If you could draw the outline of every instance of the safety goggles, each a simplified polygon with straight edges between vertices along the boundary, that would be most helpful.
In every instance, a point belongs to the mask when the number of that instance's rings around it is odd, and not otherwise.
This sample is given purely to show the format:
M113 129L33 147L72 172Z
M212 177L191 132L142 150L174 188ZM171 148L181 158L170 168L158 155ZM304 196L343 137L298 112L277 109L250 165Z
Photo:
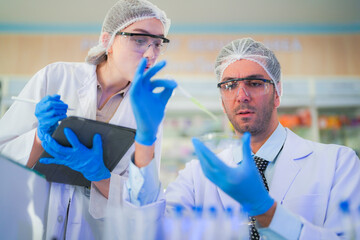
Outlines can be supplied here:
M266 94L269 93L270 89L273 84L272 80L265 79L256 77L247 77L245 78L241 78L231 79L218 83L217 86L220 90L221 95L223 100L232 100L238 97L240 91L244 92L246 96L256 97L257 96L261 96Z
M144 53L152 46L155 53L157 55L163 54L166 50L167 46L170 41L170 40L164 37L150 34L137 33L119 32L115 35L120 35L126 37L128 40L129 47L134 51L142 54Z

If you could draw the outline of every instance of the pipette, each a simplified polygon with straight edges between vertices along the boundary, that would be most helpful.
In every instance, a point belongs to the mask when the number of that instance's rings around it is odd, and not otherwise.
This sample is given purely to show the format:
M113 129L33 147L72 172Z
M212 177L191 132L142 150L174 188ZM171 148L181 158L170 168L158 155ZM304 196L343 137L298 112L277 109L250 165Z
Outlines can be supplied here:
M33 99L23 98L15 96L12 96L11 99L17 101L29 103L36 104L40 101L37 101ZM68 107L68 110L75 110L75 109Z
M198 108L206 113L215 120L218 121L218 118L211 112L207 109L196 99L187 91L182 87L178 84L178 86L177 87L184 96L190 99L190 101L194 103Z

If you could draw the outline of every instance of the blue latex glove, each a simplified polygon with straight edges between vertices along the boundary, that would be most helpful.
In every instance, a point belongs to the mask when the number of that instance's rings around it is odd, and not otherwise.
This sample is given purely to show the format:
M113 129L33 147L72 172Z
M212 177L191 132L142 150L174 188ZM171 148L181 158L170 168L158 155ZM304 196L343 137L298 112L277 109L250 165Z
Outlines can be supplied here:
M72 130L68 128L64 128L64 133L67 139L72 146L73 147L65 147L59 144L49 135L45 135L46 140L42 143L43 149L55 158L44 158L40 159L40 163L47 164L59 164L67 166L74 170L82 173L87 180L94 181L99 181L103 179L109 178L111 174L104 164L103 159L103 153L101 136L99 134L95 134L93 138L93 147L90 149L80 143L76 135Z
M243 135L243 161L235 168L228 166L224 163L199 140L195 138L192 139L196 154L199 158L202 169L206 177L230 196L241 204L251 217L262 214L269 210L274 203L274 201L270 196L263 183L261 176L251 155L250 140L250 135L248 132Z
M50 96L47 96L41 99L41 101L36 105L35 114L38 120L37 134L42 143L45 139L45 134L51 135L54 131L58 125L59 121L67 117L66 113L67 111L68 105L64 103L64 102L60 100L60 95L54 95Z
M131 87L129 91L132 109L136 120L137 126L135 141L144 145L150 146L155 142L158 128L164 116L165 107L174 90L177 86L177 82L170 80L155 80L151 81L151 78L166 65L166 61L161 61L144 73L147 63L146 58L143 58L140 62L134 77ZM164 89L158 93L154 93L153 90L158 87L163 87Z

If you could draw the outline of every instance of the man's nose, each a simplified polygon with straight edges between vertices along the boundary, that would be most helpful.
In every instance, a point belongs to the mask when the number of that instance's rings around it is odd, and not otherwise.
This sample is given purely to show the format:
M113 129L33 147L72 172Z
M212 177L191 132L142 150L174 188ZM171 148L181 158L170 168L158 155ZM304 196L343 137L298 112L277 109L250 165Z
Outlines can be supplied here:
M246 102L250 101L250 96L249 91L247 91L245 87L240 84L237 90L236 99L238 101L242 102Z

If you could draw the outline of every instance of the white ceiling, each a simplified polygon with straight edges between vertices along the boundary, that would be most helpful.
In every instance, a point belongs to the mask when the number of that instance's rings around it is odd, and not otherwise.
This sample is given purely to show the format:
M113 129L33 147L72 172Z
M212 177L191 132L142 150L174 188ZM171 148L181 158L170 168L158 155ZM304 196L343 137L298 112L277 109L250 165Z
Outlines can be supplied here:
M212 25L259 24L275 24L279 25L283 24L324 25L343 25L360 24L360 0L256 0L181 0L177 1L171 0L152 0L152 2L164 10L172 21L173 26L186 26L199 25L211 27ZM34 24L61 25L67 25L71 24L80 25L101 25L107 10L117 1L113 0L30 0L0 0L0 25L23 24L30 25Z

